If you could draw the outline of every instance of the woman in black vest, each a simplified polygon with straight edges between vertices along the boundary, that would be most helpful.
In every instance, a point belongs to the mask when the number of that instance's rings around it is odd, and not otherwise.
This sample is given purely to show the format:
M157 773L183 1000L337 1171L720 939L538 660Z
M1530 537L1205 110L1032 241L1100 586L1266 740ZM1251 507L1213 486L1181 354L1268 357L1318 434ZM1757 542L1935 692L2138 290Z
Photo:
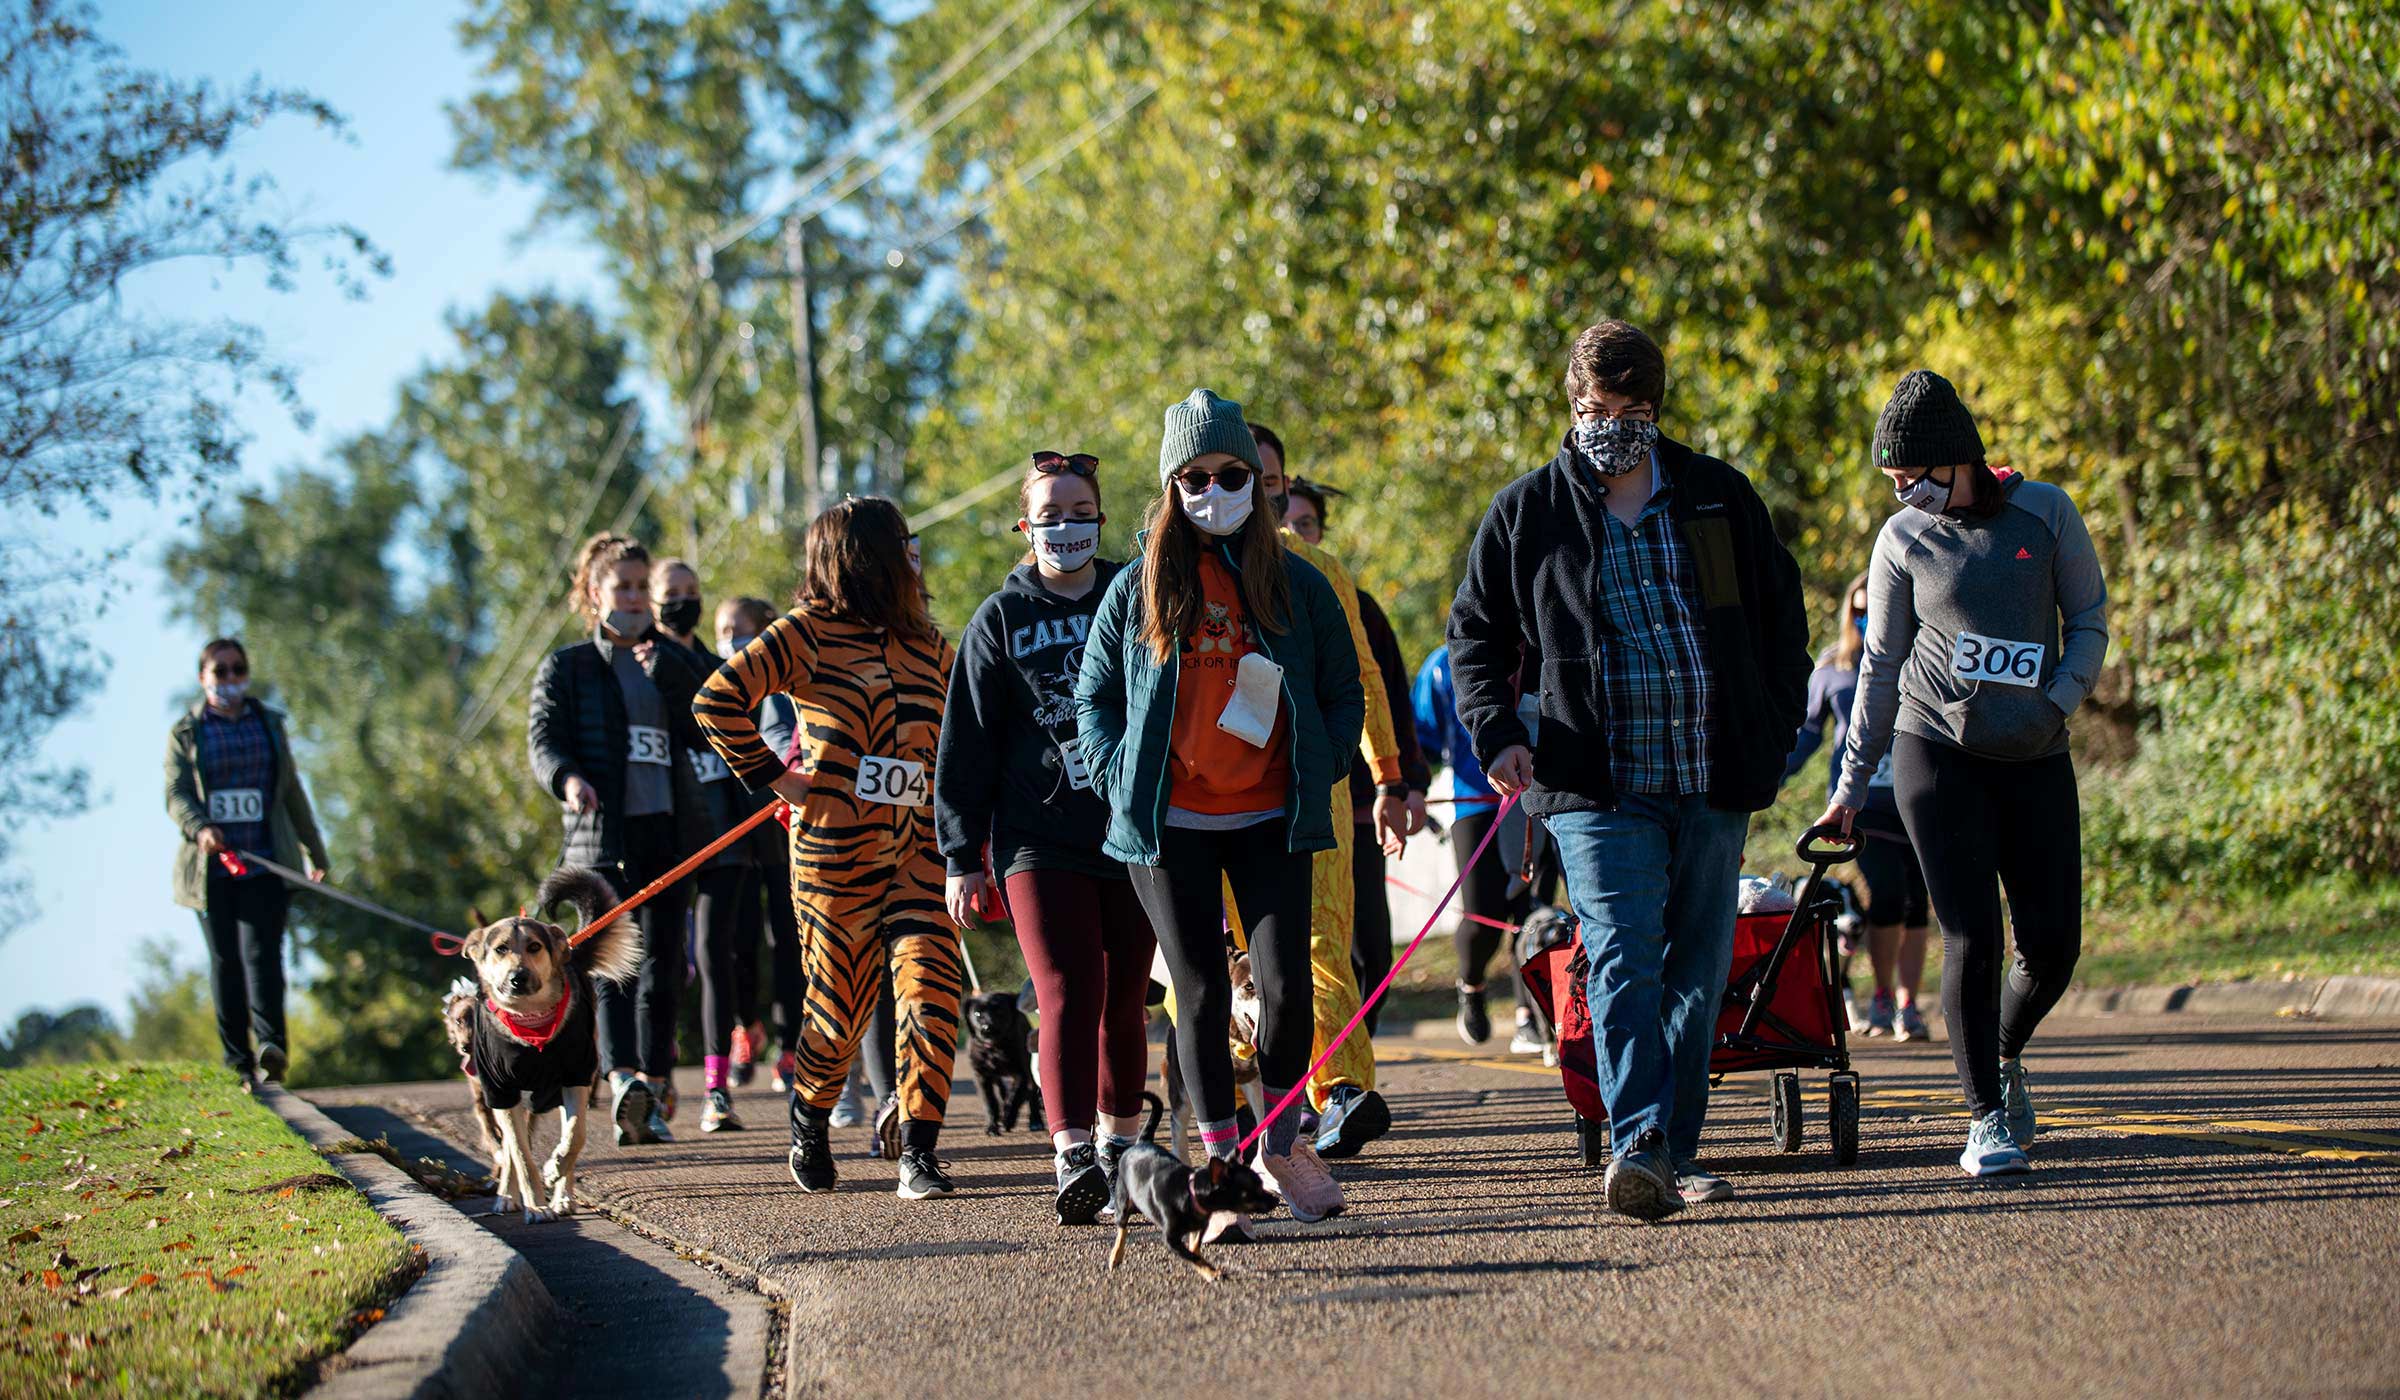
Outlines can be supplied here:
M701 674L690 652L660 638L650 596L651 559L641 544L625 536L603 533L586 542L575 569L574 605L593 631L589 638L556 651L544 661L532 685L528 743L535 779L561 803L566 842L561 864L601 868L624 896L661 875L709 840L689 753L708 748L689 712ZM682 980L687 882L678 882L637 911L644 941L640 975L631 991L604 980L599 987L599 1047L610 1081L618 1144L671 1141L675 1021Z

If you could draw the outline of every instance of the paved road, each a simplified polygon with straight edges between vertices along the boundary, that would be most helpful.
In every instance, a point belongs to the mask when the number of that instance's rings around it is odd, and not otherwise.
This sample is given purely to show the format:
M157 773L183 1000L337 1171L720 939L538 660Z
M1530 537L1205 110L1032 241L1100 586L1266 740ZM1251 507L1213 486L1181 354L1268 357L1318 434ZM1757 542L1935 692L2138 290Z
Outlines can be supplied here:
M2400 1383L2400 1026L2233 1023L2180 1016L2053 1022L2028 1062L2047 1121L2031 1178L1974 1184L1954 1167L1964 1127L1944 1046L1870 1046L1859 1053L1867 1090L1861 1163L1846 1171L1830 1164L1814 1085L1808 1147L1789 1157L1768 1147L1766 1103L1755 1076L1720 1091L1706 1151L1742 1196L1650 1228L1605 1215L1596 1174L1578 1167L1555 1074L1436 1034L1378 1042L1399 1124L1378 1151L1339 1168L1352 1213L1316 1228L1272 1221L1261 1244L1223 1254L1238 1275L1207 1287L1144 1236L1118 1276L1103 1272L1110 1232L1050 1224L1045 1146L1031 1133L996 1141L971 1128L944 1143L963 1194L928 1204L896 1200L888 1165L845 1157L843 1193L803 1198L784 1177L780 1105L762 1093L742 1101L756 1129L631 1153L596 1145L582 1177L590 1194L772 1278L791 1294L794 1394L1159 1394L1235 1385L1263 1395L1542 1395L1632 1385L1703 1394L1913 1393L2390 1394ZM403 1086L377 1092L462 1134L454 1086Z

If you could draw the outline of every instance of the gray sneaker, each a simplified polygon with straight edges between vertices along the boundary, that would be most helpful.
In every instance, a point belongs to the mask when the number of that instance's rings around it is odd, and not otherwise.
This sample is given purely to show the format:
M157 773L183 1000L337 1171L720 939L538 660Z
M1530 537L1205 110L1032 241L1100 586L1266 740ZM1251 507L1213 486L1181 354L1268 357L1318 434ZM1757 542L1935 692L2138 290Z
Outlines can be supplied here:
M1688 1162L1678 1169L1676 1182L1679 1196L1687 1204L1717 1203L1732 1200L1735 1195L1734 1187L1727 1181Z
M862 1079L855 1072L845 1082L842 1093L830 1113L829 1127L848 1128L862 1125L869 1120Z
M657 1119L650 1086L637 1075L626 1074L622 1076L612 1075L612 1117L617 1145L621 1147L643 1144L655 1141L649 1134L649 1124Z
M1902 1043L1927 1041L1931 1038L1925 1015L1915 1003L1898 1008L1896 1024L1893 1033L1894 1040Z
M1661 1221L1684 1209L1686 1204L1676 1188L1663 1133L1653 1128L1642 1133L1625 1153L1613 1160L1605 1175L1604 1194L1609 1208L1619 1214L1649 1222Z
M2006 1114L1996 1111L1987 1113L1973 1121L1966 1146L1959 1159L1962 1169L1971 1176L1980 1177L2024 1173L2031 1170L2030 1161L2025 1152L2011 1138L2004 1120Z
M1999 1065L2003 1096L2003 1112L2010 1137L2020 1149L2029 1148L2037 1134L2037 1117L2029 1092L2026 1076L2019 1060L2003 1059Z

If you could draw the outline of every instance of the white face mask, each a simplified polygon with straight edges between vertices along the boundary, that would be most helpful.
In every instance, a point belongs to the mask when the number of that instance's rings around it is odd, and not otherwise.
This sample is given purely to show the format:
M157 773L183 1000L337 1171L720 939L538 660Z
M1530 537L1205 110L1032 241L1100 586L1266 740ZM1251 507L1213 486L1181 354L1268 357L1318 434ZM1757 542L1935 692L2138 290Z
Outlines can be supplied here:
M1213 481L1205 492L1196 495L1178 485L1178 491L1184 513L1198 529L1212 536L1224 537L1239 531L1251 515L1256 491L1255 485L1247 486L1239 492L1230 491Z
M1940 514L1946 509L1953 489L1952 484L1934 482L1929 471L1894 489L1895 498L1904 506L1933 514Z
M246 682L240 681L204 684L204 691L211 704L221 708L229 707L240 701L246 693Z
M1072 573L1091 563L1095 556L1100 524L1099 520L1063 520L1051 522L1030 523L1027 527L1035 550L1042 563L1057 573Z

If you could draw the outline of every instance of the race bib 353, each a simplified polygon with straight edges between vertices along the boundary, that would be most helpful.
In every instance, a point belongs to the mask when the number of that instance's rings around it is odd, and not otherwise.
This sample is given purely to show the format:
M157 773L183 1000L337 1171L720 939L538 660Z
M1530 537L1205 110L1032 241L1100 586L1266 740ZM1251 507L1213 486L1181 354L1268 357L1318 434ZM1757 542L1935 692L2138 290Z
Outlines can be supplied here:
M627 762L667 766L672 761L668 733L664 728L629 724Z

